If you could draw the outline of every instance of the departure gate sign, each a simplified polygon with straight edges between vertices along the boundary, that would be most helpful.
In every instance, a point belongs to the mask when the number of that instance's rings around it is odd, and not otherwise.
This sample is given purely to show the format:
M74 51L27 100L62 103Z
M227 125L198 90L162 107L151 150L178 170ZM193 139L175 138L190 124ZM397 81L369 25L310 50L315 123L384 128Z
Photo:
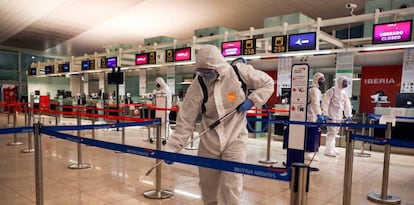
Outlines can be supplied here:
M372 36L373 41L372 44L380 44L389 43L404 42L411 41L412 27L412 20L408 20L406 21L402 21L390 23L375 24L373 27L373 38Z

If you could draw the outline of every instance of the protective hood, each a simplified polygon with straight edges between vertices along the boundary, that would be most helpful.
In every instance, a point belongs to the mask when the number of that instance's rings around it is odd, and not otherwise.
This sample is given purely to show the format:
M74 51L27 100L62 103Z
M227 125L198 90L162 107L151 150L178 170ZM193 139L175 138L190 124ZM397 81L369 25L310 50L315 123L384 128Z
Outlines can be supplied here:
M159 77L157 77L155 81L157 81L155 82L159 84L161 88L167 87L167 85L164 80L163 78Z
M312 86L317 87L319 88L320 86L318 82L323 80L323 82L325 81L324 76L325 75L319 72L318 72L313 75Z
M344 76L339 76L341 77L337 78L336 82L336 86L335 84L336 88L337 88L341 90L345 87L343 87L344 81L347 81L348 83L348 79Z
M226 69L227 68L231 67L226 61L224 57L222 55L217 47L212 45L203 45L198 51L196 58L196 68L212 69L217 71L220 76L223 76Z

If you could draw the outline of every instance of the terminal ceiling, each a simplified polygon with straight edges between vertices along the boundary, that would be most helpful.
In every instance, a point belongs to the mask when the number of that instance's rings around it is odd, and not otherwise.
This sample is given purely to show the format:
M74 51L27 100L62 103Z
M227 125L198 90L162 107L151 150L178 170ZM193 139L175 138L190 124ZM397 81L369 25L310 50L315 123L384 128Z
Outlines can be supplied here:
M192 39L195 29L223 26L240 31L249 30L250 27L263 28L263 22L266 17L278 16L296 12L300 12L314 19L318 18L327 19L349 16L350 12L345 7L345 3L353 3L359 5L353 14L363 14L365 0L354 0L350 1L340 0L291 0L287 1L267 0L121 0L8 0L0 0L0 48L14 50L18 48L42 52L54 56L79 56L96 52L100 53L105 51L103 47L122 44L136 46L143 44L144 39L159 36L169 36L180 40Z

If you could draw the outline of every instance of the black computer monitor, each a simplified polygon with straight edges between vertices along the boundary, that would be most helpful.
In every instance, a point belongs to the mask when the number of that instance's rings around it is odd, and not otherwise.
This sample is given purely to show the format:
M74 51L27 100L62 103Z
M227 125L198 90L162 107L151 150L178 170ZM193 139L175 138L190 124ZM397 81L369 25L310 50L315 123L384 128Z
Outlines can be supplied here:
M281 96L280 96L285 102L285 103L289 104L290 103L291 89L292 88L281 88Z
M395 107L412 108L414 108L414 93L397 93L396 96L396 102Z

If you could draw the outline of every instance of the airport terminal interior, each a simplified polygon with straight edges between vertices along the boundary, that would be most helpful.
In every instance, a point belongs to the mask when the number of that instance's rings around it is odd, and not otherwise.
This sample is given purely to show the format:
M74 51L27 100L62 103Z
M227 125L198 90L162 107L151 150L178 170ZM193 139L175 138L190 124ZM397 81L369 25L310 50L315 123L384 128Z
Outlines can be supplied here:
M286 204L335 205L395 204L414 205L414 137L412 133L414 120L414 51L413 34L414 0L301 1L293 0L286 3L275 1L224 0L200 1L127 0L123 1L41 0L37 1L8 1L0 4L0 54L0 204L15 205L96 205L157 205L203 205L199 183L198 167L209 161L196 158L201 135L199 116L191 139L196 139L181 151L182 159L170 164L154 158L169 159L176 156L164 152L171 134L175 132L176 121L189 87L195 78L197 52L205 44L216 46L229 64L235 61L248 64L272 77L274 81L274 92L264 106L254 107L247 112L248 128L247 157L245 164L236 165L222 161L218 169L243 173L244 184L239 205L282 205ZM305 134L306 120L308 101L307 93L312 81L312 76L319 72L324 74L325 82L320 88L323 98L328 89L337 86L336 80L345 77L349 80L343 91L347 96L352 107L352 118L339 121L341 127L334 140L338 153L334 156L327 156L327 131L332 121L318 120L321 132L319 151L305 156ZM293 161L309 169L309 175L300 175L290 169ZM169 88L171 96L161 92L158 86L160 77ZM162 163L153 170L148 171L158 162Z

